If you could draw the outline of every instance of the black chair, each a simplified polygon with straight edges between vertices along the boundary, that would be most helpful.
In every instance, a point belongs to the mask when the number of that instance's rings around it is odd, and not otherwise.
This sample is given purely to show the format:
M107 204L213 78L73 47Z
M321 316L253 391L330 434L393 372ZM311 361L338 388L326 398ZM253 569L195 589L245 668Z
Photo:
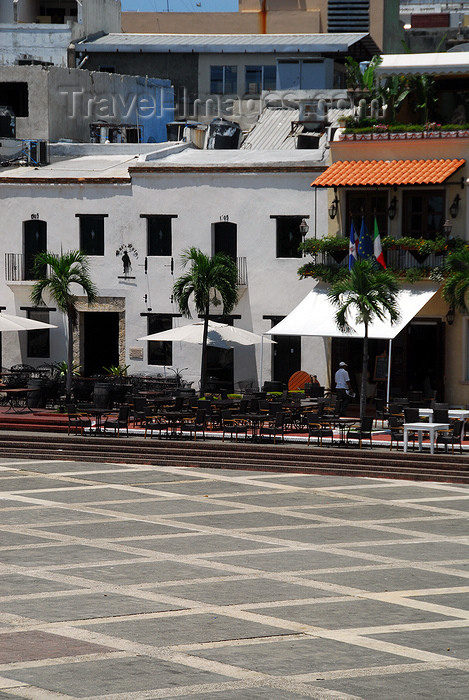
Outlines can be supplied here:
M389 417L394 417L400 422L401 426L404 422L404 406L399 403L393 403L389 405L388 411Z
M282 410L271 416L269 421L265 424L262 424L259 429L259 437L261 438L265 436L272 437L275 444L278 437L280 437L281 442L284 442L285 420L285 414Z
M370 449L372 446L372 437L373 417L367 416L362 418L359 426L352 426L347 430L346 441L348 446L350 439L358 439L359 443L359 448L362 448L362 440L368 440L370 444Z
M126 436L128 436L128 427L130 412L130 405L121 405L117 416L113 415L106 417L103 426L104 430L108 429L113 429L115 434L120 438L120 430L125 428L126 432Z
M390 416L389 418L390 438L391 436L390 451L393 447L393 443L396 443L397 450L400 442L403 444L404 438L404 431L403 426L401 421L398 417L394 416ZM412 450L415 446L416 433L409 431L408 436L408 440L412 440Z
M68 404L66 408L67 408L68 420L68 436L73 429L76 435L79 429L82 436L85 429L89 429L91 432L92 423L91 418L88 414L84 412L78 411L76 406L73 404Z
M310 443L310 439L315 438L318 442L318 446L322 446L324 437L331 438L331 446L333 439L333 431L330 425L326 422L322 422L318 413L308 413L307 418L308 446Z
M420 409L408 407L404 408L404 419L405 423L411 423L420 422L419 410Z
M166 434L166 438L168 435L168 421L164 417L157 414L155 415L151 407L147 407L145 414L145 418L143 419L142 424L144 428L144 437L147 438L147 432L150 432L150 436L153 437L153 431L159 431L159 437L161 438L163 430Z
M196 412L193 420L182 421L184 422L180 425L181 432L189 432L191 438L194 433L194 442L197 436L197 432L202 433L203 440L205 440L206 420L206 413L204 408L198 408Z
M451 421L448 414L448 409L433 408L433 422L436 423L446 423L450 424L452 422Z
M246 420L235 416L227 409L226 409L221 412L221 419L222 439L224 442L225 434L229 434L231 440L234 434L237 442L239 435L244 435L245 440L247 440L248 430L248 424Z
M443 431L439 432L437 439L437 445L442 443L445 447L445 453L448 449L448 445L452 445L452 452L454 455L454 448L455 444L459 444L460 453L462 453L462 439L464 423L463 421L458 420L453 423L451 428L447 431Z
M385 420L388 420L389 415L386 409L385 404L385 400L379 397L375 397L374 401L375 403L375 414L376 420L380 420L383 428Z
M146 415L145 410L146 412L147 403L146 398L137 396L132 399L133 411L132 409L134 424L142 424L143 420L144 420Z

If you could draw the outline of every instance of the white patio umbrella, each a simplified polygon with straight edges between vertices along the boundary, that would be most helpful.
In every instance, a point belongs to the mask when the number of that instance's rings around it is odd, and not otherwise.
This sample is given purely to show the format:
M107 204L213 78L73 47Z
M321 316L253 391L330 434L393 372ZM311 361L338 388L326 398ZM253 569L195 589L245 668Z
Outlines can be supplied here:
M47 323L13 315L0 313L0 367L2 364L2 356L1 333L4 332L17 331L34 330L38 330L46 328L57 328L57 326Z
M0 313L0 332L9 331L35 330L47 328L57 328L57 326L51 324L22 317Z
M275 341L263 336L226 324L209 321L208 328L208 334L207 345L227 349L240 345L244 346L263 343L274 344ZM181 341L201 345L203 341L203 332L204 322L202 321L138 338L141 341Z

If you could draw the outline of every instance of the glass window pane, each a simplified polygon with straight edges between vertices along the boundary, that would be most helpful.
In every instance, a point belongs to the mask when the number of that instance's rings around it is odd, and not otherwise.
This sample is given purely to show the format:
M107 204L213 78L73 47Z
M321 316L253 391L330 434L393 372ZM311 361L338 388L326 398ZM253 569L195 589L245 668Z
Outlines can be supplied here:
M172 341L148 341L148 364L166 366L172 365ZM159 314L153 314L148 316L148 334L161 332L172 328L172 317L167 315Z
M91 256L104 256L104 216L80 216L80 250L84 253Z
M249 94L260 94L262 87L262 66L246 66L246 79L245 92Z
M211 66L210 71L210 92L214 94L223 94L223 66Z
M39 329L35 330L27 331L27 355L31 358L50 358L50 333L49 329ZM28 313L28 318L46 323L49 323L49 312L41 310L30 310Z
M151 216L147 218L147 256L171 256L172 252L171 217L165 216Z
M237 66L225 66L225 77L224 94L237 94Z
M299 227L301 221L301 217L284 217L276 219L277 227L277 258L301 258L302 254L299 250L299 246L302 241L302 236Z
M276 66L264 66L263 87L264 90L276 90Z

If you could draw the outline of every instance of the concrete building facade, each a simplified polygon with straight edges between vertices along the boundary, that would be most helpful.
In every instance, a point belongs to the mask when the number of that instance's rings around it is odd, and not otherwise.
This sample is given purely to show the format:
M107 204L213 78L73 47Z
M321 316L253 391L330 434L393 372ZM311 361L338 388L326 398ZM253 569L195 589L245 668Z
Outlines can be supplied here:
M88 0L84 3L80 0L50 0L46 5L39 0L3 0L0 4L0 65L15 65L23 63L46 63L64 67L69 66L69 50L71 42L101 32L121 32L121 0Z
M225 249L238 260L240 300L227 322L263 334L285 315L311 290L311 281L299 281L297 270L303 259L297 248L303 237L299 227L303 218L310 228L326 219L327 194L320 195L315 206L309 186L311 179L324 170L323 151L200 151L178 144L135 159L135 154L115 155L104 146L97 146L94 155L63 159L41 169L17 168L1 172L0 193L2 212L0 255L7 263L7 276L0 282L3 302L9 313L31 312L29 262L38 244L54 252L79 248L90 254L92 276L99 289L98 303L90 309L82 303L76 341L76 360L88 376L113 363L130 364L129 373L169 374L170 368L185 367L184 379L197 384L200 374L200 347L182 343L162 344L136 341L145 334L190 322L181 317L172 297L172 286L181 272L180 254L191 245L209 254ZM317 374L323 384L328 384L327 344L319 339L282 338L276 346L238 348L234 351L210 350L209 373L224 385L260 384L261 380L285 380L299 368ZM26 338L7 338L3 346L4 365L18 361L18 355L31 365L65 358L63 319L50 304L48 318L60 328L51 332L49 357L29 357ZM122 257L126 251L131 261L131 268L124 272ZM215 304L210 311L216 319L222 311Z
M91 125L127 125L128 141L166 141L166 123L173 118L174 93L170 81L104 73L97 73L76 69L68 69L55 66L37 66L0 66L0 105L10 107L16 118L16 139L47 139L53 141L64 139L85 142L93 140ZM108 133L105 140L112 140ZM135 130L130 134L130 128Z
M230 12L122 12L122 30L127 33L224 34L261 34L308 33L365 32L370 34L383 53L390 53L400 50L400 43L402 32L399 20L399 0L349 0L346 4L341 0L239 0L239 9L238 13Z

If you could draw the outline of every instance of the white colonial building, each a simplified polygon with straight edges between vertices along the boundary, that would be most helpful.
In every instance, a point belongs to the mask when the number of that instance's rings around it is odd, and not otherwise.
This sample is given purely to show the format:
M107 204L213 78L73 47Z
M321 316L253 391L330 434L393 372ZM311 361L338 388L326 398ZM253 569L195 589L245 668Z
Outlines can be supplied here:
M59 327L41 336L7 337L3 345L3 365L21 361L36 365L65 359L65 325L53 302L44 309L34 309L29 301L32 284L31 262L36 252L46 249L53 252L81 249L90 256L91 274L99 289L99 302L91 308L81 299L74 358L88 377L113 364L130 365L130 373L170 374L170 368L184 368L183 377L198 386L201 347L182 343L138 342L139 336L191 322L181 316L172 296L172 287L180 272L180 254L192 245L209 254L224 250L238 260L240 289L239 302L227 320L234 325L263 335L294 308L314 285L311 280L300 280L297 271L303 261L298 248L307 222L310 236L327 229L327 192L321 191L314 200L309 184L326 166L324 150L234 151L200 151L183 144L112 145L69 147L69 157L53 158L51 164L41 168L19 167L4 169L0 174L1 219L0 224L0 253L5 262L5 274L0 281L2 306L8 312L48 320ZM210 349L208 373L220 382L243 386L243 381L258 385L264 380L286 380L298 368L317 374L322 384L328 383L325 342L318 338L283 337L276 346L260 345L232 350ZM126 251L132 264L124 270L123 257ZM213 305L213 317L221 315L221 307Z

